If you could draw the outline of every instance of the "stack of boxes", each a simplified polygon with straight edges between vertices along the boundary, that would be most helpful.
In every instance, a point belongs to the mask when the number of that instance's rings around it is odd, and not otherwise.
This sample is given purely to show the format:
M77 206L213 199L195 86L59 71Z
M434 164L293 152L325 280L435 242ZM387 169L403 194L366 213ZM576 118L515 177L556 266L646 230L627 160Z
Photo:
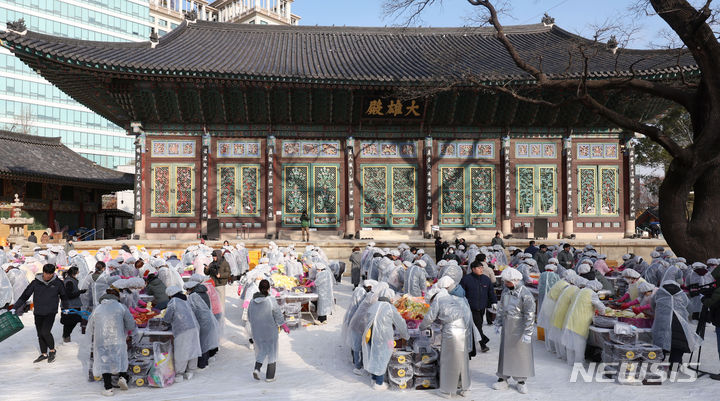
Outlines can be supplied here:
M289 328L294 329L299 327L301 323L301 303L286 303L282 305L282 310L287 324Z
M413 379L414 375L413 364L413 353L409 351L403 351L397 350L394 351L388 366L388 375L390 387L394 389L404 390L413 387Z

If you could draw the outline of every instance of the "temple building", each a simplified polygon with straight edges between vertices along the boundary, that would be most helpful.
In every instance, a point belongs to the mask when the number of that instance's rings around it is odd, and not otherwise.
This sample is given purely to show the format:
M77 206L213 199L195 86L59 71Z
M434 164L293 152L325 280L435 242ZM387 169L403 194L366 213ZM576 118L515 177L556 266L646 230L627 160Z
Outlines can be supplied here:
M110 217L117 218L117 211L103 208L102 195L133 188L133 175L120 172L102 167L76 153L62 143L60 138L48 138L0 130L0 217L10 217L12 203L15 196L19 197L24 203L21 217L34 219L33 223L24 227L26 234L34 230L39 238L45 229L50 228L52 232L77 233L79 228L112 230L121 228L106 220ZM0 238L7 238L9 233L7 224L0 224Z
M251 237L299 237L300 217L304 211L319 234L349 237L421 238L435 231L489 239L496 231L517 236L617 238L634 233L635 214L633 133L622 130L559 92L540 93L526 87L533 78L518 68L489 28L386 28L243 25L186 19L180 26L158 40L142 43L106 43L78 41L28 32L21 24L11 24L0 36L2 45L70 96L127 130L135 139L135 234L148 239L191 238L219 229L221 238L234 238L240 230L249 230ZM698 74L693 59L670 51L618 49L615 43L599 43L573 35L546 21L542 24L507 27L505 32L523 57L554 79L580 78L584 71L582 54L591 54L587 67L589 80L628 76L650 80L678 80L680 72ZM605 105L638 120L650 121L665 112L668 104L636 92L608 91L594 94ZM560 105L529 103L490 87L495 84Z

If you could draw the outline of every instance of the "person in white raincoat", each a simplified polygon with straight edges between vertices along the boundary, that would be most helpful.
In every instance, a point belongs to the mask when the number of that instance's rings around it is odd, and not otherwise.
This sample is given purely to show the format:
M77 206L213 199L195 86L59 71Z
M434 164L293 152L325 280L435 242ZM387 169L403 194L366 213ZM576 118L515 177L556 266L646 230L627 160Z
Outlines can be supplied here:
M4 308L6 305L13 304L15 298L14 293L14 289L12 284L10 280L5 271L5 269L10 265L5 264L0 267L0 309Z
M382 282L386 282L390 285L389 280L391 274L395 267L394 261L386 256L381 259L378 264L378 272L377 281Z
M282 254L275 243L271 241L269 244L269 248L266 255L267 256L269 260L268 264L272 267L273 266L275 266L280 263L282 258Z
M367 293L357 307L349 321L348 326L348 341L352 350L354 367L353 372L357 375L362 375L363 361L362 352L364 331L366 327L369 317L368 312L370 308L379 298L380 294L391 295L392 292L386 282L378 282L375 280L365 280L363 285L367 285L366 289Z
M30 283L27 278L27 275L16 265L11 264L8 268L7 272L7 276L11 283L13 288L13 299L16 300L20 297L25 289Z
M422 260L418 260L408 268L406 272L406 276L404 283L403 291L411 296L418 297L422 296L426 289L427 274L424 268L426 263Z
M174 354L175 382L180 382L191 379L194 374L188 370L194 369L197 365L197 358L202 355L199 334L199 327L198 322L187 300L187 298L179 287L173 286L167 288L166 293L170 298L163 319L166 322L171 324L172 331L174 338Z
M78 267L78 273L77 278L79 282L83 282L85 278L90 272L86 259L75 250L71 250L68 254L70 260L70 264Z
M688 275L685 284L687 288L691 289L689 300L690 304L688 308L691 314L697 313L701 313L703 295L691 290L716 282L710 273L706 265L700 262L692 263L692 270Z
M256 362L253 371L253 376L256 380L260 380L260 370L267 359L266 381L270 382L275 380L276 363L279 345L279 338L278 327L282 327L285 332L289 334L289 329L285 322L283 315L274 297L269 295L270 284L268 280L262 280L259 285L259 291L255 293L249 307L248 312L249 321L253 328L253 332L255 336L255 358Z
M344 316L341 331L341 337L343 338L346 345L352 348L352 342L351 337L349 334L349 325L352 318L360 304L367 294L377 282L373 280L364 280L361 285L355 288L352 295L351 300Z
M208 366L208 361L213 351L218 349L219 345L219 334L218 323L211 311L209 306L199 293L193 292L188 295L188 302L192 310L199 325L199 335L202 355L198 359L197 368L202 369ZM197 287L203 287L199 282L190 280L185 284L185 288L189 291Z
M157 275L160 280L164 283L166 287L176 286L180 288L185 284L182 278L176 270L171 268L167 265L166 261L162 259L156 259L151 262L151 264L157 271Z
M469 389L470 385L469 362L469 354L472 349L473 329L472 314L464 299L449 294L447 290L456 285L450 277L446 276L439 280L435 286L428 292L427 301L432 305L418 328L422 330L428 329L436 320L442 324L441 334L442 342L439 365L440 375L440 383L439 394L444 397L448 397L457 393L464 395Z
M249 270L249 253L244 243L240 243L236 245L237 252L236 255L236 263L240 272L239 274L241 275Z
M688 298L675 281L671 279L662 283L651 302L655 315L652 330L653 344L664 350L669 356L671 367L675 364L682 362L683 354L693 352L701 345L702 340L689 323Z
M566 315L575 297L580 289L576 284L583 279L576 274L570 274L566 279L571 285L567 286L558 297L549 325L546 332L546 341L551 342L550 347L560 359L565 359L567 355L565 344L561 341Z
M497 373L498 381L491 387L496 390L503 390L508 388L508 380L511 376L517 383L517 390L524 395L528 390L525 382L527 378L534 376L534 360L532 342L536 307L533 294L523 284L522 274L514 268L506 268L501 276L506 287L503 291L498 307L498 312L495 321L496 331L500 331L501 339Z
M303 267L301 263L297 259L297 255L295 251L291 251L288 256L287 260L285 264L285 275L290 277L299 278L303 273Z
M596 293L602 289L602 284L596 280L591 280L578 292L569 309L566 317L561 338L566 350L566 360L569 365L576 363L583 363L585 359L585 352L589 330L595 310L604 315L606 309Z
M326 321L328 315L332 314L334 303L333 283L335 280L327 266L319 263L316 267L317 272L315 280L315 288L318 295L317 308L318 321L322 323Z
M554 272L558 267L554 264L549 264L545 266L545 270L540 276L538 283L538 310L542 310L542 306L544 299L546 295L550 290L556 282L560 281L560 277Z
M88 320L87 333L92 342L93 358L92 371L94 375L103 377L105 390L102 395L113 395L111 380L112 374L121 374L118 384L122 390L127 390L128 371L128 359L126 339L128 332L132 332L133 338L137 338L137 328L134 320L128 309L119 302L119 295L115 289L109 289L106 294L100 297L100 303L95 309Z
M387 281L390 287L394 291L398 292L403 289L404 281L406 273L406 268L411 262L402 262L399 260L395 260L388 276Z
M363 331L362 350L364 369L372 375L374 389L384 389L388 387L384 382L384 378L393 350L393 344L395 329L401 338L410 339L406 323L388 297L380 296L377 301L368 309L368 319ZM378 295L387 295L383 292Z
M439 272L439 279L447 276L451 278L456 284L460 282L462 278L463 274L462 268L458 265L456 261L452 260L451 259L445 267L441 274Z
M555 352L555 344L549 339L549 330L552 325L552 318L555 308L558 299L566 287L570 285L566 280L561 279L553 285L547 293L544 299L543 304L538 316L538 327L544 328L545 334L545 347L548 352Z
M426 273L428 278L433 279L437 278L437 268L436 264L429 255L427 255L423 249L418 250L418 255L420 255L420 260L424 261L426 265L425 266Z
M371 242L366 245L366 248L362 251L361 256L361 260L360 264L361 268L361 277L363 280L369 278L368 276L374 255L375 251L374 246L375 246L374 242Z

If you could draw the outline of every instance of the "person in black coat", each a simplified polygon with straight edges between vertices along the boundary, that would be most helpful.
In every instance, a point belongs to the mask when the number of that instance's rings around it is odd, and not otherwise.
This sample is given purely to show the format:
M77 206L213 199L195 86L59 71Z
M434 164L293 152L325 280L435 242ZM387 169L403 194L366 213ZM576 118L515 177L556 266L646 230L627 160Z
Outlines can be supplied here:
M471 273L464 276L460 281L460 285L464 290L472 313L473 321L479 332L481 337L480 343L482 352L490 351L487 345L489 339L483 332L482 326L485 309L497 303L495 292L490 278L483 274L483 266L481 262L476 260L471 265Z
M443 242L440 236L435 239L435 252L436 256L435 260L438 261L442 260L446 248L449 246L447 242Z
M71 334L77 324L84 322L83 326L88 322L76 311L80 311L82 307L82 302L79 296L88 290L80 290L77 278L79 271L78 266L72 266L63 273L63 280L66 294L66 298L62 300L61 305L62 305L61 324L63 324L63 342L71 342ZM75 311L69 311L74 308Z
M54 341L51 331L58 309L60 299L66 299L66 295L65 286L55 273L55 265L46 263L43 267L43 273L37 275L35 279L28 286L17 301L13 307L20 311L30 296L33 296L34 310L34 318L40 349L41 355L33 361L35 363L40 362L47 359L49 363L54 362L56 353Z

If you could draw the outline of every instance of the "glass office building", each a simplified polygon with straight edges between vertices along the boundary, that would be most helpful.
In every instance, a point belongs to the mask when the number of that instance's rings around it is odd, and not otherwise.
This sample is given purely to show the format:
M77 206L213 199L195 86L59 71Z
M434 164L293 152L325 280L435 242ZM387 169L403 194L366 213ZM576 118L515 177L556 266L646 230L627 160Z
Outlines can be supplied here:
M132 163L133 153L132 138L127 136L124 130L78 103L49 83L5 49L0 47L0 128L47 137L61 137L63 143L85 157L105 167L111 168ZM151 28L148 0L0 0L0 29L5 29L5 23L23 18L29 30L46 34L95 41L148 41Z

